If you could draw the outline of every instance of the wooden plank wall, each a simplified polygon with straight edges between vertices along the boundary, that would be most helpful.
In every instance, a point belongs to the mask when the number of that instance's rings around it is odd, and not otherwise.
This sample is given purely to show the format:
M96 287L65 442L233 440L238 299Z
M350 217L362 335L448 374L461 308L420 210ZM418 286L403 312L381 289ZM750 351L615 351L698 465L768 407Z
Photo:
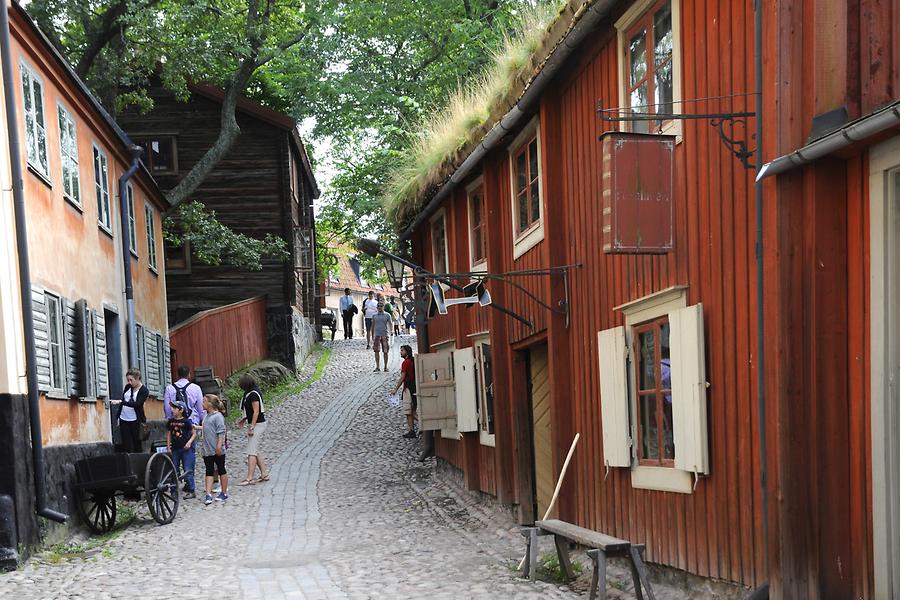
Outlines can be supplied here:
M268 357L266 318L266 297L258 297L248 300L202 312L181 325L170 330L170 345L174 353L173 368L183 364L193 367L203 367L212 366L216 376L224 378L245 365Z

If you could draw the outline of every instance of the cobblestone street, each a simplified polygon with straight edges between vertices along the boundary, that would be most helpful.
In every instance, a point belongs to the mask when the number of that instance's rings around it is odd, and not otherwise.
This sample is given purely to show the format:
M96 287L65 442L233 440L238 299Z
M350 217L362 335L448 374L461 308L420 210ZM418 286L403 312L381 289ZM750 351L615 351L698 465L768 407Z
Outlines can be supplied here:
M270 482L244 487L233 485L244 477L244 433L238 429L229 433L228 470L232 476L231 499L205 507L200 500L183 501L174 524L159 527L149 516L143 503L131 503L138 516L134 523L104 545L70 558L54 559L49 551L34 557L14 573L0 574L0 598L239 598L253 599L424 598L586 598L585 573L574 589L545 582L530 583L513 570L525 543L512 519L503 511L486 507L435 472L435 458L418 463L418 441L401 438L405 427L401 413L384 400L399 373L399 339L391 351L390 372L373 373L371 352L364 349L364 340L333 342L333 354L320 380L267 412L269 423L262 449L272 464ZM610 570L610 599L632 598L615 588L628 589L625 570ZM315 368L316 355L307 360L302 377L309 377Z

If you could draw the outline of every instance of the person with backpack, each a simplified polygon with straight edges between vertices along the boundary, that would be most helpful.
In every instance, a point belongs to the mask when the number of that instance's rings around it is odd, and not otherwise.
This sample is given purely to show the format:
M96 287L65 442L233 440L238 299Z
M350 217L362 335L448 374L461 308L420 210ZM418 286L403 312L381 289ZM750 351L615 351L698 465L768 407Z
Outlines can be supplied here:
M167 386L164 395L164 412L166 420L172 419L171 402L176 401L181 402L186 408L185 415L196 427L201 424L206 413L203 407L203 392L199 386L189 381L188 377L191 370L189 366L181 365L177 370L179 379Z
M236 485L243 486L269 481L268 469L260 449L260 445L267 426L262 397L260 390L254 377L247 372L240 377L238 384L244 393L241 403L241 409L245 415L238 422L239 427L243 428L246 423L248 427L248 440L246 449L248 464L248 470L247 477ZM258 466L260 474L258 478L254 477Z

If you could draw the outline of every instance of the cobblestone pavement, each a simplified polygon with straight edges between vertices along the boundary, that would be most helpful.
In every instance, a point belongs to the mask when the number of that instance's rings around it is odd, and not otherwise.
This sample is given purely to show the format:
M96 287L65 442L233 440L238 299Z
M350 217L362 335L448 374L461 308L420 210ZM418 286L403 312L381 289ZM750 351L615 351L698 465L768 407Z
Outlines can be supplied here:
M269 423L262 449L273 463L269 483L231 488L229 501L205 507L199 500L183 501L175 523L158 527L142 503L131 504L139 517L116 537L86 553L59 561L49 552L35 556L14 573L0 574L0 598L47 598L230 598L375 599L576 598L586 596L587 572L572 587L522 580L513 569L525 546L512 519L502 511L487 507L434 471L435 459L419 464L417 441L400 438L405 428L403 416L384 399L399 375L398 341L391 353L390 373L372 371L373 357L360 340L330 342L334 354L320 380L267 413ZM228 469L234 483L244 478L244 431L229 432ZM610 599L629 599L627 570L610 569ZM301 375L309 377L315 366L315 355L308 360Z

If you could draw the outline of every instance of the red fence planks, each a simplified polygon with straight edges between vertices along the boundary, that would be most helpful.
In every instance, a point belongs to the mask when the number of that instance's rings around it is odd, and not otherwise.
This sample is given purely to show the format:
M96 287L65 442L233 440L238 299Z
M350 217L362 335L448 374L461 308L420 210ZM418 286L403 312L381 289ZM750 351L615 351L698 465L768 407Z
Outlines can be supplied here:
M215 375L224 378L243 366L268 357L266 313L266 297L262 296L199 313L187 321L170 330L170 342L173 353L172 370L183 364L193 367L213 367Z

